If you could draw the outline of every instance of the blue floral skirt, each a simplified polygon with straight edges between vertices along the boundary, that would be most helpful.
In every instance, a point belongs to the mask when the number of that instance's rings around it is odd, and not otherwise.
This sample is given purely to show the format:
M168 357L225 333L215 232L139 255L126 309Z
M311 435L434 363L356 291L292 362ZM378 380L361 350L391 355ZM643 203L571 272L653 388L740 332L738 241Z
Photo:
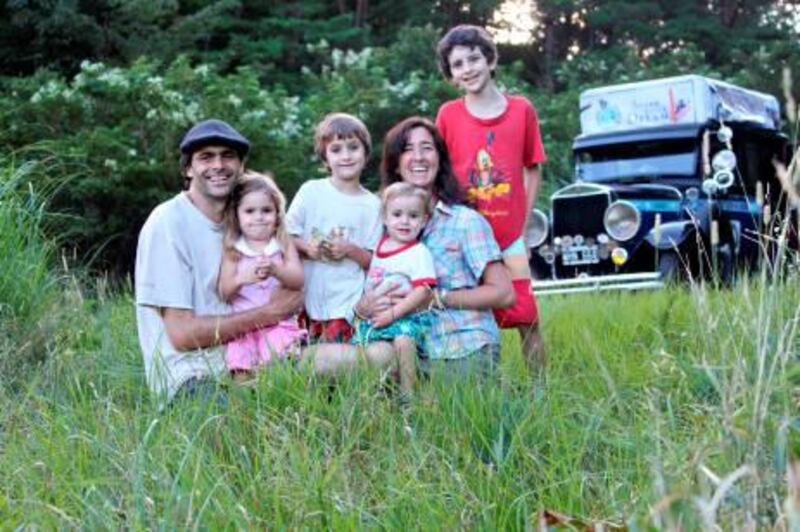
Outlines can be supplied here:
M412 338L418 346L421 346L431 327L431 317L429 312L423 311L401 318L382 328L376 328L367 320L359 320L356 322L355 331L350 342L357 345L365 345L372 342L383 341L389 341L402 336Z

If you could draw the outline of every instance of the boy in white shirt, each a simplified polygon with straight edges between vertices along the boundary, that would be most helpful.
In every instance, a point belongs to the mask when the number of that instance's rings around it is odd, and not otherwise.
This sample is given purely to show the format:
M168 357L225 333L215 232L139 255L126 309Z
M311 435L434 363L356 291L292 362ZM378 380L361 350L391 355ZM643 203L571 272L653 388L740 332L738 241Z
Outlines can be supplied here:
M305 286L305 311L310 339L327 342L346 342L353 335L353 328L346 318L350 315L363 290L365 275L381 232L380 200L361 185L360 180L371 149L371 138L365 125L356 117L343 113L328 114L317 126L315 133L315 152L329 171L329 177L305 182L295 196L287 213L287 228L304 260Z

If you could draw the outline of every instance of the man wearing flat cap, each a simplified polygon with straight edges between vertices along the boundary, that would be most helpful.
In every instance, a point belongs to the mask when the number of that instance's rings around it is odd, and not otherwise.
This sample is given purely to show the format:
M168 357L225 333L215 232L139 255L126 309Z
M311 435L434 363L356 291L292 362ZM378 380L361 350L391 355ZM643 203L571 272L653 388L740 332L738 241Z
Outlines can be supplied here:
M217 294L217 279L222 258L223 214L227 199L242 172L250 144L245 137L222 120L209 119L197 124L186 133L180 145L181 157L180 162L186 190L154 208L141 230L137 250L135 277L138 334L143 354L147 383L159 401L169 401L179 392L190 394L214 383L215 378L225 372L222 343L245 332L274 323L293 313L302 302L300 292L283 290L274 296L269 304L247 312L233 313Z

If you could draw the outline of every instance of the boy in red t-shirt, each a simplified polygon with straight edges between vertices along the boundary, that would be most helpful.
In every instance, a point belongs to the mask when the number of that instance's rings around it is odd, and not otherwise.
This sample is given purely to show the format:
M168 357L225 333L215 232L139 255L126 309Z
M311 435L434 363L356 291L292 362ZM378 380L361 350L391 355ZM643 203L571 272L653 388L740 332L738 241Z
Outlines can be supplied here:
M521 335L524 355L529 366L539 374L544 370L545 358L538 326L538 310L531 288L531 274L523 235L528 216L534 205L540 181L540 165L546 158L541 140L536 109L525 97L502 94L494 81L498 55L496 47L487 31L471 24L453 27L440 41L437 48L439 66L445 77L464 91L464 98L448 101L439 109L436 124L445 139L455 174L471 202L488 220L503 253L503 259L511 274L517 301L513 307L496 311L495 317L502 328L517 327Z

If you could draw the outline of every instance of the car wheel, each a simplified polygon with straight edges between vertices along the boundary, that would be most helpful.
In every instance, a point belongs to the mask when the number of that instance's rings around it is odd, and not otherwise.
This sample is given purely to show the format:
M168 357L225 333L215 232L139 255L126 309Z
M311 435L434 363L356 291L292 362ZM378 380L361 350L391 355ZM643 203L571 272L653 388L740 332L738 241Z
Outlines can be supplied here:
M666 283L673 283L680 280L682 264L681 266L681 260L677 253L673 251L668 251L660 254L658 261L658 270L661 280Z
M720 246L717 252L718 254L718 270L717 274L720 281L724 286L729 286L734 283L736 274L736 268L732 248L730 244L725 244Z

